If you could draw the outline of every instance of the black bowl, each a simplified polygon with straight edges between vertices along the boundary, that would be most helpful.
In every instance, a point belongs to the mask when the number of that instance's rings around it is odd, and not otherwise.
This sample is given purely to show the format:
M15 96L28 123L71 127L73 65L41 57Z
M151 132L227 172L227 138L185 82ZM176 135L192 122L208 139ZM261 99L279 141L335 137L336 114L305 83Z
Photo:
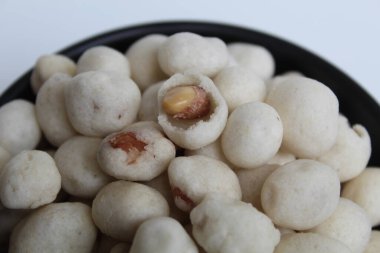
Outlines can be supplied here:
M166 22L123 28L93 37L78 43L59 52L75 60L87 49L99 45L106 45L123 52L136 40L148 34L159 33L168 35L183 31L187 31L196 33L207 36L215 36L220 38L227 42L246 42L258 44L263 46L270 50L276 61L276 74L291 70L295 70L299 71L308 77L318 80L331 88L338 98L340 103L340 112L344 114L352 123L359 123L365 126L371 136L372 146L372 154L369 165L374 166L380 166L380 108L373 98L364 91L360 86L344 73L329 63L314 54L284 40L259 32L243 28L222 24L195 22ZM0 106L9 101L18 98L22 98L34 101L35 97L30 87L30 83L31 69L6 90L0 98Z

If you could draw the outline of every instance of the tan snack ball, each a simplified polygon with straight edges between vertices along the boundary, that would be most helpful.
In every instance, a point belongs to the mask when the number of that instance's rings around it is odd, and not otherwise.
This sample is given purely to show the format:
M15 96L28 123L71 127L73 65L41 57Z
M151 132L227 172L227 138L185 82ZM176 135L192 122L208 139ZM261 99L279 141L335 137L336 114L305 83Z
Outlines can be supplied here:
M74 196L85 198L93 198L101 188L110 182L114 179L109 176L101 170L96 158L98 148L101 142L100 138L80 136L76 136L69 139L60 146L54 156L55 161L62 176L62 188L68 193Z
M152 122L138 122L127 127L120 131L107 136L101 143L98 150L97 157L99 164L104 172L118 179L134 181L149 181L166 170L171 160L175 157L176 149L174 145L169 139L165 138L157 128L159 128L159 124ZM147 123L148 127L144 127L143 123ZM156 128L152 128L151 123Z
M159 34L152 34L141 38L132 44L127 50L126 55L130 63L131 71L131 77L137 84L142 91L146 89L151 86L151 85L167 78L167 76L161 69L159 65L158 58L158 51L161 46L166 40L167 36Z
M105 72L95 71L89 71L75 76L67 86L65 90L65 101L68 117L74 129L83 135L90 136L102 137L119 130L131 123L135 121L139 109L141 98L140 92L137 86L132 80L127 77L123 78L118 78Z
M283 135L283 128L281 120L275 109L265 103L257 102L251 102L239 106L230 114L225 128L222 134L221 141L223 152L228 160L233 164L238 167L246 169L253 169L264 165L276 154L280 147Z
M237 176L238 176L242 192L242 201L247 203L251 203L254 207L260 211L264 211L261 204L261 192L263 185L265 181L280 165L266 165L250 170L245 170L241 169L236 171Z
M112 48L105 46L97 46L87 49L81 56L78 61L77 66L77 72L78 74L90 71L103 71L116 76L119 78L126 78L130 76L130 68L128 59L120 52Z
M174 143L183 148L192 150L201 148L217 140L224 128L227 120L228 113L228 109L225 101L212 81L206 76L192 72L188 72L184 74L176 74L171 77L163 84L158 93L159 116L158 121L165 133Z
M178 221L168 217L157 217L144 221L139 227L134 238L131 248L129 253L145 253L149 252L160 253L199 253L196 245L188 234Z
M349 199L341 198L339 202L338 206L332 215L325 221L309 231L324 235L337 240L341 242L347 246L353 253L362 253L365 249L370 238L371 230L371 226L370 221L367 215L363 209Z
M380 192L380 169L375 167L369 167L362 172L359 176L351 180L344 185L342 193L342 197L352 200L354 202L364 209L368 215L371 221L372 226L380 225L380 204L379 200Z
M169 207L167 202L163 196L156 190L150 187L137 183L125 181L117 181L109 184L102 188L93 201L92 210L92 216L95 223L100 230L105 234L122 241L131 242L138 227L141 223L150 218L169 215Z
M334 211L338 205L340 192L340 183L336 172L331 168L319 162L312 160L301 159L290 162L276 169L266 180L262 188L261 197L261 203L265 212L272 220L275 224L279 226L296 230L303 230L310 229L320 224L328 218Z
M338 120L339 105L338 100L334 93L325 85L315 80L309 78L298 76L293 76L287 78L276 86L272 88L266 99L267 103L276 109L282 121L284 129L284 133L282 146L299 158L316 158L327 152L334 144L337 138Z
M376 231L374 229L371 233L370 241L369 242L364 253L376 253L380 252L380 231Z
M366 129L361 125L356 124L351 128L346 117L340 115L338 123L338 133L336 142L332 148L324 154L318 158L318 160L328 165L337 171L341 182L345 182L358 176L366 167L371 154L371 142L370 137Z
M205 196L210 193L220 193L233 199L241 200L241 191L238 179L236 175L225 163L205 156L195 155L196 156L184 157L178 157L172 160L168 169L168 174L170 183L176 206L183 211L189 211L202 201Z
M154 84L148 87L144 92L141 99L141 103L140 108L138 114L138 119L141 121L152 121L157 122L158 120L159 111L158 104L158 92L162 85L163 85L164 81L162 81Z
M52 252L79 253L77 252L90 253L96 240L97 230L91 218L91 208L86 205L79 203L54 203L41 208L29 215L18 224L12 233L9 250L10 253L25 252L31 253Z
M292 233L294 234L289 234L281 238L280 242L275 249L274 253L296 253L294 252L301 253L352 253L348 247L340 242L329 237L314 233Z
M0 177L0 198L3 205L8 208L13 209L33 209L52 202L54 201L61 187L61 177L53 159L50 155L45 152L36 150L31 150L29 151L23 151L13 157L6 163L1 172Z
M225 68L218 73L213 79L215 84L226 101L230 113L237 107L245 103L257 101L263 101L266 96L266 85L263 80L254 73L249 69L237 65L232 67Z
M35 109L36 107L36 115L42 131L47 140L53 145L57 147L61 145L65 141L76 134L76 132L72 126L67 116L65 105L64 91L66 86L72 78L66 74L58 73L53 75L44 83L37 95Z
M239 65L249 69L257 75L264 80L269 79L274 73L275 67L275 63L273 57L269 51L265 48L261 46L247 43L236 42L238 43L232 43L228 44L228 49L229 53L237 63Z
M11 101L4 105L0 109L0 146L7 150L11 155L15 155L24 150L30 150L35 148L39 142L41 138L41 131L36 117L35 108L33 104L28 101L21 99L17 99Z
M161 46L158 51L158 59L162 70L170 76L177 73L183 73L189 70L194 70L203 74L211 77L215 75L223 68L227 65L228 59L228 54L226 46L224 42L218 38L203 37L197 34L186 32L181 32L170 36Z
M191 222L193 226L193 235L197 242L209 253L229 253L233 252L246 253L272 253L275 247L280 240L280 232L276 229L271 221L267 216L253 208L251 204L244 203L238 200L231 199L220 194L212 194L205 197L203 201L198 206L194 208L190 215Z
M76 74L76 64L69 58L63 55L55 54L49 55L44 55L38 58L37 62L35 64L31 77L31 86L35 94L37 94L42 85L52 76L57 73L62 73L72 77Z

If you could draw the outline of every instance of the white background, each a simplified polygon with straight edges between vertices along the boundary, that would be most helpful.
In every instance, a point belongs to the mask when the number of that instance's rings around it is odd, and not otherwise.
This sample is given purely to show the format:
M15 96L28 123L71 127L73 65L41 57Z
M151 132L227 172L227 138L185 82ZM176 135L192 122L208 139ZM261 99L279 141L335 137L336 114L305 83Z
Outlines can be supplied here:
M50 0L0 0L0 93L33 65L38 56L57 51L86 37L112 29L126 26L155 21L180 20L193 20L214 21L235 24L263 31L281 37L304 47L316 53L336 65L364 87L373 96L380 102L380 63L380 0L370 0L360 1L356 0L284 1L265 0L257 1L232 0L226 1L208 0L170 0L166 1L128 0L121 1L73 0L56 1Z

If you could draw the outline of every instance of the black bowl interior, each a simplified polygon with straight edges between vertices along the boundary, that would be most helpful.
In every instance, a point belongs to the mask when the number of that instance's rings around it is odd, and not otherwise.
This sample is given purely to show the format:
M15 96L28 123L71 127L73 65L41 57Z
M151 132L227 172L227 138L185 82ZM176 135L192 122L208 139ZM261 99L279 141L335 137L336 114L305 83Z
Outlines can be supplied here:
M267 48L274 56L276 63L276 74L291 70L296 70L329 86L338 97L340 104L340 111L349 119L351 123L359 123L365 126L370 134L372 142L372 155L369 164L372 166L380 166L380 122L380 107L358 84L341 71L329 63L314 54L288 42L260 32L233 26L221 24L196 22L169 22L165 23L158 23L124 28L99 35L80 42L59 52L75 60L87 49L99 45L106 45L124 52L133 42L142 37L149 34L159 33L168 35L179 32L186 31L192 32L207 36L215 36L220 38L227 42L246 42L258 44ZM5 91L0 98L0 106L11 100L18 98L24 98L34 102L35 97L30 87L30 81L31 69L20 78Z

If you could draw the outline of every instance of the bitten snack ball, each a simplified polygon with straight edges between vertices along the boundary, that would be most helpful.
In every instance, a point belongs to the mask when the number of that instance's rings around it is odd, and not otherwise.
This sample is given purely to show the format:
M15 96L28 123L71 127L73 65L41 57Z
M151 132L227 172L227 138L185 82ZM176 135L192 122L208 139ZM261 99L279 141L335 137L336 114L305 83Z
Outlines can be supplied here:
M236 107L245 103L257 101L263 101L266 96L266 85L262 79L261 79L249 69L239 66L235 66L226 68L219 72L213 80L222 95L226 100L228 106L229 112L232 112Z
M337 137L339 104L336 96L328 87L315 80L299 76L293 76L287 78L279 84L272 88L266 99L267 103L276 109L282 121L284 129L283 146L297 157L302 158L316 158L327 152L334 144Z
M79 203L55 203L41 208L34 212L19 223L13 231L11 237L9 251L10 253L25 252L35 253L48 252L57 252L78 253L76 252L90 253L96 240L97 230L91 218L91 208L86 205Z
M364 253L376 253L380 252L380 231L372 231L371 234L370 240L368 244Z
M236 166L246 169L250 169L262 166L266 163L276 154L280 147L283 134L283 129L281 120L276 111L269 105L259 102L254 102L250 103L244 104L235 109L228 118L227 124L223 132L221 142L223 151L227 159Z
M144 37L138 40L130 46L126 53L127 58L129 59L131 70L131 77L137 84L141 90L144 90L153 84L165 79L166 79L166 75L161 69L158 62L158 51L161 46L166 40L167 36L159 34L153 34Z
M57 73L62 73L72 77L76 74L76 64L69 58L63 55L51 54L53 55L46 55L39 57L34 67L31 78L31 85L33 90L35 94L37 94L42 85L52 76Z
M310 229L318 225L324 221L333 213L339 202L340 188L339 178L333 169L317 161L300 159L290 162L276 169L266 180L262 188L261 197L262 206L265 212L272 220L276 225L296 230L301 230Z
M101 190L94 199L92 209L92 216L97 227L105 234L122 241L132 241L135 233L139 225L146 220L150 218L162 216L168 216L169 212L169 207L164 197L157 191L150 187L136 183L124 181L117 181L109 184L101 189Z
M237 63L237 64L241 66L249 69L257 75L264 80L266 80L273 76L275 67L275 63L273 57L269 51L265 48L261 46L252 44L244 43L232 43L228 45L228 49L229 53L232 57Z
M94 136L101 137L116 131L120 130L127 125L135 121L140 105L141 95L137 86L130 78L117 78L104 72L95 71L91 71L76 75L66 87L65 94L65 101L68 117L74 128L80 133L87 136Z
M352 253L352 251L345 245L340 242L329 237L314 233L296 233L282 237L280 242L275 249L274 253L321 253Z
M161 46L158 52L158 57L159 63L162 69L166 74L171 75L178 73L183 73L188 70L195 70L205 75L212 77L228 64L228 54L226 46L224 42L218 38L213 38L203 37L197 34L186 32L180 32L168 37L166 41Z
M0 198L3 205L8 208L15 209L33 209L43 205L54 201L61 187L61 177L53 159L50 155L45 152L36 150L32 150L30 151L23 151L11 158L7 163L2 170L0 178Z
M220 193L233 199L241 199L241 191L238 179L236 175L227 165L220 161L208 157L196 155L197 156L183 157L178 157L172 160L169 166L168 171L169 179L175 202L178 208L184 211L189 211L202 201L203 198L209 193Z
M135 236L129 253L145 253L149 252L160 253L199 253L196 245L191 238L186 232L184 228L175 220L171 218L167 217L156 217L148 220L141 224L137 231Z
M76 136L68 140L60 146L54 156L55 161L62 176L62 186L65 191L71 195L86 198L93 198L101 188L113 180L113 179L102 171L97 161L96 157L98 148L101 142L100 138Z
M0 146L1 146L13 155L18 153L23 150L30 150L35 148L39 142L41 137L41 132L36 116L35 112L35 108L33 104L25 100L20 99L16 99L4 105L0 109Z
M175 157L176 151L174 144L162 135L161 131L157 130L159 124L152 122L139 122L129 126L123 130L112 134L108 136L101 142L97 156L99 163L104 172L118 179L137 181L147 181L152 179L166 170L171 160ZM146 123L147 127L142 124Z
M380 203L379 199L380 193L380 169L373 167L369 167L362 172L359 176L353 179L345 184L342 193L342 197L352 200L354 202L364 209L368 215L371 221L372 226L376 226L380 224Z
M176 144L181 147L192 150L200 148L214 142L219 137L223 130L227 121L228 109L225 101L210 78L197 73L189 72L184 74L178 74L174 75L163 84L158 93L159 116L158 121L167 136Z
M212 194L207 196L198 206L194 208L190 215L192 226L193 224L193 235L197 242L204 248L206 252L213 253L229 253L233 252L246 253L272 253L275 247L280 240L280 232L274 226L270 219L262 213L258 211L249 204L223 196L219 194L215 195Z
M116 50L112 48L105 46L96 46L98 47L93 47L85 51L78 60L77 69L78 74L90 71L103 71L116 76L119 78L126 78L130 76L130 68L128 60L123 54Z
M36 103L36 115L45 137L50 143L57 147L61 145L65 141L76 134L76 133L68 119L65 106L64 95L65 86L71 81L71 77L65 74L58 73L54 75L46 81L44 85L37 94Z
M345 182L358 176L366 167L371 154L371 144L370 137L366 129L361 125L355 125L351 128L349 125L348 121L344 116L340 116L338 124L338 133L336 142L329 151L318 158L318 160L330 166L337 171L341 182Z
M338 206L331 216L327 220L310 230L313 232L324 235L337 240L341 242L347 246L354 253L360 253L364 251L370 238L371 230L371 226L370 221L367 215L363 209L353 202L345 198L341 198L339 202Z

